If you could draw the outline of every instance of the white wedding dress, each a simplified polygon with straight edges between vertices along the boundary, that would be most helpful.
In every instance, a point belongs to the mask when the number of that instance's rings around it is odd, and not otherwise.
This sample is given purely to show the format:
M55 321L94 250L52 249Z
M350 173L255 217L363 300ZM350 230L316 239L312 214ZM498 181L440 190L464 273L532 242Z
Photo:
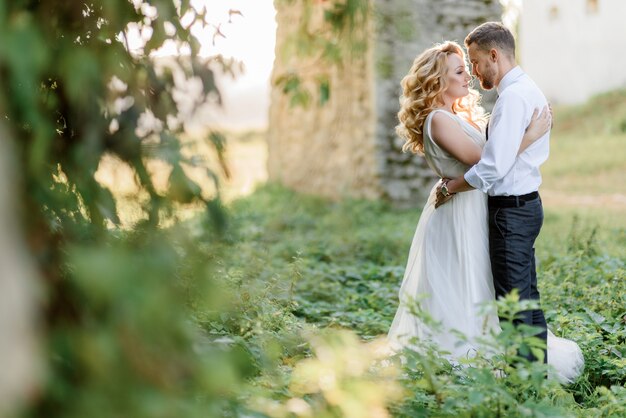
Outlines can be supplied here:
M400 291L400 305L391 326L388 337L391 348L396 351L410 344L410 338L429 339L441 349L451 353L452 358L470 357L475 350L477 338L488 334L492 330L500 330L496 314L481 315L480 306L486 302L494 300L495 296L489 257L487 196L480 191L474 190L457 194L450 201L434 210L436 185L432 190L420 217L410 250L406 268ZM457 121L469 137L482 148L485 143L485 135L460 117L443 110L436 110L430 113L424 123L424 145L425 157L430 168L441 178L454 178L464 174L469 167L458 161L434 142L430 135L430 126L433 114L440 111ZM575 342L555 336L548 330L548 361L556 374L555 378L563 383L572 382L582 371L584 364L582 353ZM409 305L418 298L421 310L443 326L442 330L434 330L411 314ZM459 331L467 337L463 340L451 330Z

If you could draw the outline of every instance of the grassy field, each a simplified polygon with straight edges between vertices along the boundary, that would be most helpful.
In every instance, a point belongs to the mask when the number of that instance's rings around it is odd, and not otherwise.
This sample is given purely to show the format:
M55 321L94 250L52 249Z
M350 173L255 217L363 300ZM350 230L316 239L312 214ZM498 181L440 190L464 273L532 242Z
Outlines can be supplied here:
M626 259L626 91L617 91L598 96L585 105L570 107L555 107L555 125L552 136L550 158L542 168L544 179L541 191L546 213L546 219L537 250L545 255L563 242L577 220L576 226L580 232L590 233L595 227L598 241L606 252Z
M556 108L550 160L541 168L545 178L543 189L557 196L564 205L578 202L582 205L600 207L626 207L626 182L623 181L626 175L626 92L622 91L598 96L585 105L573 107ZM567 195L572 195L574 199L567 199Z
M576 383L565 388L545 382L539 370L524 367L509 370L504 382L493 378L490 362L467 369L457 369L429 352L410 360L400 378L350 374L335 362L357 349L352 345L343 346L335 339L301 339L307 333L341 329L354 331L362 341L372 341L386 333L398 304L397 295L410 243L420 215L420 209L396 209L385 203L347 199L336 202L292 192L273 184L262 185L252 193L237 189L236 182L226 183L232 226L218 275L234 289L233 308L223 323L202 324L212 333L229 336L247 347L262 371L252 382L256 390L266 390L264 397L272 399L272 407L260 407L269 416L288 416L290 402L298 402L314 416L337 416L337 402L359 406L371 401L365 390L350 389L362 383L381 393L376 408L389 401L393 417L435 416L493 416L502 412L507 416L624 416L626 412L626 327L626 274L624 268L626 259L626 153L626 92L606 94L583 106L557 108L550 161L543 167L544 183L541 190L545 209L545 222L537 247L542 305L553 333L576 340L585 354L586 370ZM240 152L228 154L233 167L247 167L246 158L266 155L262 133L247 133L232 140ZM303 363L314 377L317 370L333 369L341 392L330 395L320 388L298 391ZM269 366L263 354L270 340L279 342L271 348L279 371ZM404 388L404 396L396 397L382 393L398 384ZM247 175L264 179L259 163L256 174L233 173L233 178Z

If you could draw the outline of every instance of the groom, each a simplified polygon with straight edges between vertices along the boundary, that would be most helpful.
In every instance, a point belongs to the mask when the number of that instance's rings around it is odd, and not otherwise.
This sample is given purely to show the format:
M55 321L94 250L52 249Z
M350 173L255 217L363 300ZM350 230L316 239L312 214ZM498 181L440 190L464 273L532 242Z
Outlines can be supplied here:
M549 154L549 132L517 157L517 151L535 108L544 108L548 103L540 90L515 62L515 43L512 33L500 23L487 22L474 29L465 39L473 74L478 78L482 87L487 90L496 87L499 96L495 104L487 129L487 142L482 153L481 160L462 177L443 181L437 192L437 204L443 204L454 193L478 189L488 194L490 255L496 298L503 296L517 288L521 299L539 300L534 252L534 244L543 223L542 203L537 190L541 183L540 165L546 161ZM517 322L540 327L543 331L537 336L547 341L547 329L543 310L537 309L524 312ZM528 360L536 360L535 356L529 355ZM543 360L547 363L547 351Z

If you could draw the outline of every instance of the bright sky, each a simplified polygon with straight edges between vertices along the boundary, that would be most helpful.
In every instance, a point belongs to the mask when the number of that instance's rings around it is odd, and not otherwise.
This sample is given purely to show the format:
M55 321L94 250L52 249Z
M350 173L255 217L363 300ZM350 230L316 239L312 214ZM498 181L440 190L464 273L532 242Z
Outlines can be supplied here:
M267 80L271 71L274 59L274 50L276 29L275 12L272 0L193 0L192 5L197 9L206 7L212 24L217 25L221 23L220 30L226 36L217 38L214 46L212 40L214 32L212 27L207 27L203 30L193 30L203 45L201 55L213 55L218 53L244 61L248 75ZM232 23L228 23L229 10L240 11L244 16L232 14Z
M269 105L269 82L274 59L274 53L276 29L275 12L272 0L191 0L192 6L199 12L206 8L208 25L192 27L192 33L197 36L202 46L199 54L206 56L221 54L225 57L232 57L243 62L245 66L245 73L239 75L234 81L227 77L220 77L225 108L221 118L225 125L237 128L254 127L263 127L267 122L267 109ZM136 25L130 25L127 32L130 50L141 50L144 43L151 36L151 28L146 28L142 34ZM165 44L163 48L155 52L155 56L171 56L185 51L177 51L176 46L172 44ZM133 0L147 16L156 13L156 9L138 0ZM224 36L213 39L217 24ZM243 15L233 14L229 17L229 10L239 11ZM181 20L185 25L185 15Z
M242 61L245 66L245 73L232 82L229 78L223 78L224 112L220 118L223 125L232 129L263 128L267 125L270 93L270 78L275 56L274 52L276 31L275 11L272 0L194 0L192 4L206 4L209 8L209 15L214 16L223 22L220 28L226 38L217 38L214 47L212 41L213 32L209 30L201 37L203 45L203 54L212 55L219 53L227 57L233 57ZM242 11L243 16L233 15L231 24L227 23L229 9Z

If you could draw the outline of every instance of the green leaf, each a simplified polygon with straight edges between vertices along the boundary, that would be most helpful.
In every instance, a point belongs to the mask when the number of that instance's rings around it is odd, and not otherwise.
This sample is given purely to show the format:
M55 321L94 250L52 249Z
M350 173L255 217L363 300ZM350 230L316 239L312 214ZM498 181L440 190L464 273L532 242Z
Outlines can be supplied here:
M201 198L201 189L199 185L187 177L181 166L177 164L178 165L174 165L173 169L169 177L169 185L167 195L173 201L181 203L190 203L195 200Z
M110 191L106 187L99 186L97 207L104 218L109 220L119 227L120 221L117 212L116 203L114 198Z
M330 84L328 80L326 79L327 80L322 80L319 85L319 98L320 96L319 102L321 106L325 105L328 101L330 97Z
M60 57L63 82L62 87L64 88L69 99L75 104L78 109L88 110L93 101L94 95L100 95L102 87L101 80L102 77L100 63L97 56L87 47L80 47L75 45L70 48L63 48L64 54Z
M283 84L283 93L287 93L285 94L297 92L300 88L300 79L298 76L294 75L288 75L281 79L280 79Z
M302 89L298 89L292 93L290 101L290 106L293 107L299 106L307 108L311 100L311 94L307 91Z

